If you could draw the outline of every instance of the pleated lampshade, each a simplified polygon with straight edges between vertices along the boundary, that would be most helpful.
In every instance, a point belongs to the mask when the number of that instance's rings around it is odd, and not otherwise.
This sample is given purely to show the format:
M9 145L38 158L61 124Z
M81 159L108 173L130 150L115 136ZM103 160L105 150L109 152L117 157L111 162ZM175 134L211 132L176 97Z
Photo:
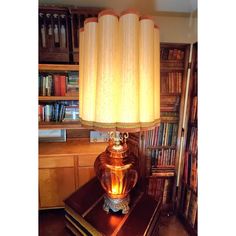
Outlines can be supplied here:
M140 17L138 13L134 10L129 10L124 12L119 16L112 10L106 10L101 12L97 18L89 18L85 20L84 28L80 30L80 86L80 116L82 125L95 129L115 130L119 131L136 132L145 129L154 127L160 120L160 49L159 28L155 26L153 20L149 17Z

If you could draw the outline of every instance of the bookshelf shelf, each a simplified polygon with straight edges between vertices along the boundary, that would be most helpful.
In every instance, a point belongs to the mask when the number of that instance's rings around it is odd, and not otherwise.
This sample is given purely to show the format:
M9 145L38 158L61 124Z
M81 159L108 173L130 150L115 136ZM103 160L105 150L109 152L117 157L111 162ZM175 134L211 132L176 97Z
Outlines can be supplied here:
M78 100L79 95L75 96L39 96L38 99L40 101L58 101L56 100L61 101L65 101L70 100L68 101Z
M69 64L39 64L39 68L38 66L39 71L54 71L52 72L59 71L79 71L79 65Z
M165 60L161 61L161 71L173 69L171 70L180 70L180 71L184 70L184 62L181 60L166 60L164 61Z
M171 123L178 123L179 121L179 117L161 117L161 122L164 123L168 123L166 122Z
M80 122L78 121L74 121L72 122L40 122L39 125L39 129L84 129L86 128L82 127Z

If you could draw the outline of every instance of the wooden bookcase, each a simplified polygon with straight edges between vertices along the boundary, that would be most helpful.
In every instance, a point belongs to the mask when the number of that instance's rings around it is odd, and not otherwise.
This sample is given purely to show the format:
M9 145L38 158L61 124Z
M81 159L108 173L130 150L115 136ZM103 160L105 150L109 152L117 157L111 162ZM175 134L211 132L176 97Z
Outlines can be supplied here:
M198 78L197 74L198 70L197 61L197 42L193 46L191 75L190 77L189 88L188 101L187 110L187 114L186 118L188 122L187 122L185 139L183 156L184 162L182 168L181 178L181 182L178 199L179 205L178 210L179 216L191 235L197 235L197 211L198 199L197 180L198 176L197 172L198 160L198 122Z
M41 6L39 9L39 61L45 63L49 62L60 63L69 63L70 59L70 37L69 39L70 32L69 9L62 7L45 7Z
M161 124L153 130L146 131L140 134L141 142L142 143L140 147L142 155L141 162L145 169L143 171L146 177L147 193L157 199L160 197L162 198L162 209L169 212L174 211L174 207L176 179L178 168L180 149L181 126L181 122L183 118L183 113L185 96L189 51L190 48L188 44L161 43Z
M78 188L95 176L93 165L95 159L106 147L107 143L89 143L90 130L83 128L78 120L62 122L62 119L47 120L43 120L39 122L39 130L66 130L66 142L50 142L39 143L39 209L64 207L63 200ZM39 7L39 28L39 74L51 75L50 82L55 79L55 75L67 75L72 72L76 72L79 78L79 47L79 28L83 27L84 21L86 17L96 16L101 9L97 8L66 7L52 6L45 5ZM55 89L52 85L50 92L45 93L41 93L40 86L41 77L39 75L39 95L38 100L40 105L50 104L77 103L79 109L79 94L63 94L52 93L53 89L55 93ZM39 112L42 107L39 106Z
M78 78L79 76L79 66L77 65L47 64L39 64L39 74L44 74L44 77L48 75L50 75L52 79L52 81L55 79L54 76L63 74L65 76L69 75L67 73L73 72L77 72ZM55 90L55 86L54 81L52 84L51 93L50 95L46 94L44 94L44 96L40 96L42 95L42 90L44 85L46 84L42 85L42 77L39 76L39 99L38 97L39 102L42 106L46 104L52 104L63 101L73 101L79 104L79 94L76 94L64 96L54 96L53 90ZM56 122L51 121L47 122L44 121L44 119L40 119L43 120L39 122L39 128L42 129L82 129L81 125L79 121ZM41 109L39 104L39 114ZM65 81L65 87L67 83Z
M97 17L98 13L103 9L101 8L87 7L58 7L47 5L39 7L39 63L70 63L79 64L79 29L84 26L84 20L88 17Z
M95 176L93 165L94 161L98 154L105 150L106 143L98 143L94 144L89 142L89 130L82 127L79 121L55 122L56 121L45 122L41 121L39 124L39 130L48 130L61 129L66 130L66 142L60 143L55 142L47 143L39 143L39 209L43 209L64 207L63 200L78 188ZM66 74L72 72L76 72L79 74L79 65L63 64L39 64L39 73L43 73L52 75L52 79L54 74ZM53 96L53 92L51 96L38 96L39 104L49 104L58 103L62 101L74 101L79 102L79 94L71 96Z
M99 12L104 9L102 8L96 8L92 7L88 8L84 7L80 7L76 8L70 8L71 29L71 33L72 39L71 43L72 45L72 57L73 63L79 63L79 29L83 27L84 27L84 20L89 17L97 17Z

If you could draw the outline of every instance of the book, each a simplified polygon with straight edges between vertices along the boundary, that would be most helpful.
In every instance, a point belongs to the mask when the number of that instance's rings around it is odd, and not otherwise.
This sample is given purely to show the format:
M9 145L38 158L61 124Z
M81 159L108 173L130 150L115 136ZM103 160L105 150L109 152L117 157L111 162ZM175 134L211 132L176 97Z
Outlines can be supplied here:
M47 105L49 104L45 105L44 109L45 119L46 122L50 122L52 119L52 105Z
M60 96L65 96L66 94L66 76L64 75L60 75Z
M67 81L66 96L77 96L79 92L79 81L78 72L69 72L68 74Z
M197 96L194 96L193 101L192 99L192 104L190 118L190 119L193 124L196 120L197 115L196 117L197 111Z
M186 195L184 209L184 215L187 220L188 215L189 205L191 196L191 192L190 189L187 188L186 191Z
M183 179L184 183L186 183L187 185L188 179L188 156L189 154L187 150L184 155L184 166Z
M171 146L175 146L177 143L178 128L178 124L173 124L172 138L171 142Z
M191 175L190 182L190 186L196 193L197 189L197 160L196 156L192 155L191 162Z
M55 74L53 75L54 83L54 96L60 96L61 94L61 88L60 75L59 74Z
M189 205L189 207L187 219L191 226L194 227L196 219L197 211L197 197L196 195L192 193Z
M38 122L40 122L44 121L44 106L42 105L38 105Z

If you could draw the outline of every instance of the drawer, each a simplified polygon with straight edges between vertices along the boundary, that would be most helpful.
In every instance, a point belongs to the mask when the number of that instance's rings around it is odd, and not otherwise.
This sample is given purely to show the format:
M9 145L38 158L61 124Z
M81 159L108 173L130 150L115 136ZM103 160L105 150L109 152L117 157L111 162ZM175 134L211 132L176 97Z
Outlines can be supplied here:
M51 156L49 157L39 158L39 168L48 168L65 167L73 167L74 165L74 156Z
M93 166L95 161L95 160L99 154L90 154L88 155L79 155L78 160L78 165L81 166Z

